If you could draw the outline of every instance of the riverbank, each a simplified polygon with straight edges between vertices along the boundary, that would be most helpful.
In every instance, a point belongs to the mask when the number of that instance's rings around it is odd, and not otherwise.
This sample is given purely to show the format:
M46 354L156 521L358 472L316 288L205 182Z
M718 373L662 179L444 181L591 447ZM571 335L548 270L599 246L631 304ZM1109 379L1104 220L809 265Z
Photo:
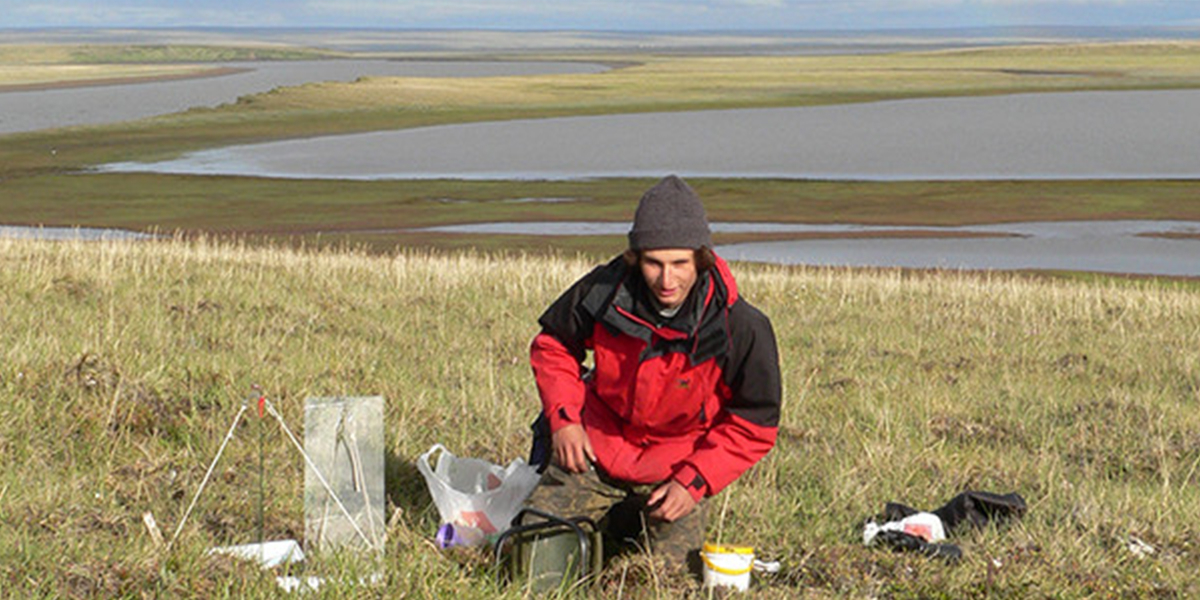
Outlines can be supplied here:
M263 239L310 246L350 245L388 254L402 248L518 250L539 253L567 250L604 255L623 248L623 234L592 236L555 236L422 232L418 228L448 225L530 221L594 221L629 223L639 195L657 179L619 178L588 181L319 181L133 174L73 174L20 178L3 182L6 225L70 225ZM947 227L1023 221L1179 220L1200 222L1200 181L999 181L865 182L689 178L705 201L710 220L723 222L837 224ZM720 244L763 240L766 234L716 233L715 240ZM803 239L805 233L770 233L770 239ZM71 198L71 203L41 201L45 197Z
M11 92L31 92L91 87L154 83L212 78L246 72L245 68L197 66L199 67L175 67L172 73L136 74L103 74L107 69L97 69L91 73L74 73L70 77L59 74L33 74L23 77L37 81L28 83L0 83L0 93ZM123 72L129 69L119 69Z

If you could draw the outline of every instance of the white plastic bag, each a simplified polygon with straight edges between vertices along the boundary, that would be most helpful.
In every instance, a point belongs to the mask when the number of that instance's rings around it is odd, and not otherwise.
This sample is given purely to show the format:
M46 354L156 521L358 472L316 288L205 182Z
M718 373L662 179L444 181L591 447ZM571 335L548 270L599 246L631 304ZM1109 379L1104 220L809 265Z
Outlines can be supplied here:
M535 467L520 459L514 460L505 468L483 460L457 457L440 444L435 444L417 459L417 466L424 477L441 518L441 522L474 528L489 536L505 531L541 478ZM430 465L430 458L439 451L435 467Z
M946 539L943 523L937 515L926 512L918 512L900 520L892 521L879 525L872 521L865 524L863 537L865 545L871 545L880 531L900 531L910 535L917 536L930 543L936 543Z

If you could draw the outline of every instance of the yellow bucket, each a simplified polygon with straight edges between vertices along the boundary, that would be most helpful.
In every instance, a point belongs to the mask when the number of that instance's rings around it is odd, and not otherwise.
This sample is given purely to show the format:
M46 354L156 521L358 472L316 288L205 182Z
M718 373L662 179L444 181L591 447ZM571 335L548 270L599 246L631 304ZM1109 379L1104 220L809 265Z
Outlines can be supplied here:
M735 588L740 591L748 590L754 559L754 548L746 546L734 546L705 543L701 553L701 558L704 565L704 583L706 587L714 587L719 586Z

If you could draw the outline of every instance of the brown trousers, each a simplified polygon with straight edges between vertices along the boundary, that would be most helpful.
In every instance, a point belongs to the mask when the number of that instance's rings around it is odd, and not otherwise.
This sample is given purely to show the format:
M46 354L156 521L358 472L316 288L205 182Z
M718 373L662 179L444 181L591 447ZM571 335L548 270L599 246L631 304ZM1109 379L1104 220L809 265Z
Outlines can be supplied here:
M649 517L646 501L658 484L633 484L612 479L595 468L583 473L570 473L551 463L546 469L538 485L525 505L564 518L583 516L593 520L605 535L605 548L607 556L632 547L644 549L653 556L661 557L669 568L685 570L694 574L699 572L699 551L704 541L706 524L706 504L702 501L691 514L672 522Z

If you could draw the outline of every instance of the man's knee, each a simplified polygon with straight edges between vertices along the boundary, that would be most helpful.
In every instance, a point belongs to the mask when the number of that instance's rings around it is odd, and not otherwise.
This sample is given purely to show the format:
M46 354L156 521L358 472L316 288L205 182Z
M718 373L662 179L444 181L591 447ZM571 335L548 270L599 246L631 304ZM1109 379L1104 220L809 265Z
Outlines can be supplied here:
M527 506L565 518L583 516L598 521L613 502L618 493L600 480L595 471L589 471L582 473L572 473L552 464L543 473L541 479L526 503Z
M647 528L647 535L650 548L653 553L663 558L669 567L685 570L692 573L699 573L699 552L704 542L707 522L706 505L702 502L689 514L672 522L657 520L649 521Z

